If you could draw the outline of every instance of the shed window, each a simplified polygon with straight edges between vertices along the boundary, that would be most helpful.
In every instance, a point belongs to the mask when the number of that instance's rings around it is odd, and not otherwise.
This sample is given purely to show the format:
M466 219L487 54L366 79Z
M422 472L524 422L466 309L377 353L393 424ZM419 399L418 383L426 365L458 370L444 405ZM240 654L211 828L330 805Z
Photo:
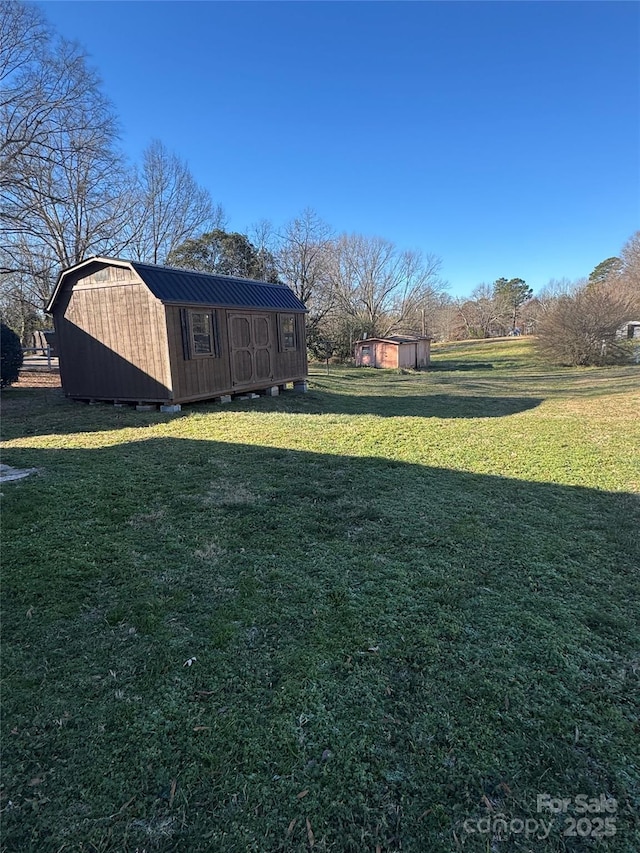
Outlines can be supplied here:
M361 351L363 356L364 355L370 355L370 346L368 345L363 345Z
M184 355L185 359L219 356L219 337L217 327L216 311L197 311L180 309L182 323Z
M211 317L210 313L191 312L191 330L194 355L209 355L213 353L213 341Z
M293 351L297 349L295 319L295 315L279 315L279 329L280 347L281 351Z

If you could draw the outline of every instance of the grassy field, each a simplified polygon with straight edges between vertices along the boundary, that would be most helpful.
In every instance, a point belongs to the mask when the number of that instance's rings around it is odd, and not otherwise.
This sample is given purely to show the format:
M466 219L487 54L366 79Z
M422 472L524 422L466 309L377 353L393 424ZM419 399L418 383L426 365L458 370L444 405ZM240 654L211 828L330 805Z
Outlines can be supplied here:
M637 851L640 847L639 675L640 371L637 367L551 370L537 363L527 339L435 347L432 371L416 372L313 368L310 393L219 406L199 403L173 416L68 402L57 388L14 387L3 395L3 462L39 472L2 487L3 552L2 841L4 851L215 851L335 851L339 853L450 853L454 851ZM537 812L537 796L616 798L616 812Z

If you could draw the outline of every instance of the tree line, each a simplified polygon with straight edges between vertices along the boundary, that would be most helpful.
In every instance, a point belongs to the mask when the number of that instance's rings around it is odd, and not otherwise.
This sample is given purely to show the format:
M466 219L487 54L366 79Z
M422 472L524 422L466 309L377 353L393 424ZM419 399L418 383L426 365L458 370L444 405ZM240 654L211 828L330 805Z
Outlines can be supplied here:
M616 306L616 318L634 307L633 287L628 286L634 249L600 264L590 282L558 286L552 283L535 298L531 288L519 277L478 285L468 298L451 298L441 274L441 261L436 255L403 249L385 238L336 232L310 208L277 227L264 219L243 234L226 230L225 210L197 182L185 162L159 140L151 141L138 164L129 164L118 147L118 120L81 48L54 34L38 8L15 0L0 0L0 274L0 315L27 344L31 332L44 324L43 311L61 269L98 254L288 284L308 307L308 340L313 354L349 357L356 338L397 334L427 335L440 340L536 332L543 335L561 311L573 317L579 293L589 291L582 301L590 306L598 292L608 304L623 290L627 296Z
M640 230L624 244L619 257L609 258L597 265L587 278L575 282L553 281L542 290L536 301L536 330L538 351L545 360L555 364L575 366L603 365L630 361L640 362L640 339L627 337L630 323L640 323Z
M354 234L337 235L310 209L278 228L262 221L247 234L225 231L225 212L195 180L186 163L157 139L149 144L139 164L129 165L118 148L118 120L81 48L54 34L38 8L13 0L1 0L0 5L0 199L3 211L0 230L1 316L26 340L33 327L43 324L43 312L60 270L97 253L289 284L309 308L309 338L312 346L330 339L337 352L347 355L356 336L425 330L430 306L443 298L446 286L440 276L440 260L434 256L400 249L391 241Z
M129 165L118 147L118 124L114 110L101 91L100 82L80 46L55 35L38 8L13 0L0 0L0 237L1 309L4 318L24 337L29 325L42 322L42 312L60 270L95 254L120 255L157 262L198 230L219 225L223 215L206 190L199 187L183 161L156 140L149 145L140 164Z

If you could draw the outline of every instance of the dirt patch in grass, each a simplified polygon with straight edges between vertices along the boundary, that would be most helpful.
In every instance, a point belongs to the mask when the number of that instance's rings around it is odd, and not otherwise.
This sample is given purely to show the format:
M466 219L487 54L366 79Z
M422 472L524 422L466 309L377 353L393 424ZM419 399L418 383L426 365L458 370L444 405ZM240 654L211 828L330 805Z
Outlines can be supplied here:
M221 556L223 556L225 552L216 542L209 542L204 547L196 549L194 552L194 556L200 559L208 561L213 564L217 562Z
M232 480L220 480L210 484L210 486L203 498L204 505L215 506L225 506L239 504L250 504L256 501L256 496L245 483Z
M165 508L159 508L148 512L135 514L129 521L129 524L136 529L142 529L161 521L165 517L166 513Z
M31 388L61 388L61 381L59 372L31 371L23 371L20 372L19 381L15 383L10 387L14 389Z

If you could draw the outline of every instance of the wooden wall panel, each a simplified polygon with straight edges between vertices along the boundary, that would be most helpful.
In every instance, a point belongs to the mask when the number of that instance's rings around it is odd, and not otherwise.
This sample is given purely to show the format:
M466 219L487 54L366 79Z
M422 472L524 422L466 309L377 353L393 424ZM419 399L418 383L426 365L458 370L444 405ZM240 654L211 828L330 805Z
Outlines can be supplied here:
M409 343L407 344L401 344L397 346L398 356L398 366L405 368L416 368L416 343Z
M64 390L68 395L83 398L137 400L171 400L171 389L163 305L151 295L145 285L137 282L129 284L112 283L104 287L82 287L72 290L63 316L56 312L56 326L61 332L61 371ZM66 300L62 299L59 306L64 309Z
M176 402L200 399L233 393L239 389L233 386L231 366L228 315L240 312L208 306L190 306L194 310L217 310L217 321L220 357L184 359L180 306L166 306L166 318L174 396ZM259 379L249 386L242 386L243 390L254 390L307 377L307 365L304 314L296 315L298 350L294 352L279 352L278 344L277 312L267 312L263 310L254 312L246 311L241 313L247 316L268 314L270 326L270 353L271 378L267 380Z
M274 353L273 366L274 384L279 384L288 381L305 378L308 373L306 345L305 316L301 314L295 314L297 350L281 352L278 347L279 336L278 323L278 314L274 312L271 316L272 324L272 339L274 343Z
M420 368L429 366L430 361L430 345L431 343L429 339L422 339L417 342L417 366Z
M219 357L206 357L185 359L184 354L180 306L166 306L166 324L169 347L169 353L175 401L211 397L229 392L231 385L229 354L229 345L224 311L210 306L192 306L194 310L217 311L217 329L219 337Z

